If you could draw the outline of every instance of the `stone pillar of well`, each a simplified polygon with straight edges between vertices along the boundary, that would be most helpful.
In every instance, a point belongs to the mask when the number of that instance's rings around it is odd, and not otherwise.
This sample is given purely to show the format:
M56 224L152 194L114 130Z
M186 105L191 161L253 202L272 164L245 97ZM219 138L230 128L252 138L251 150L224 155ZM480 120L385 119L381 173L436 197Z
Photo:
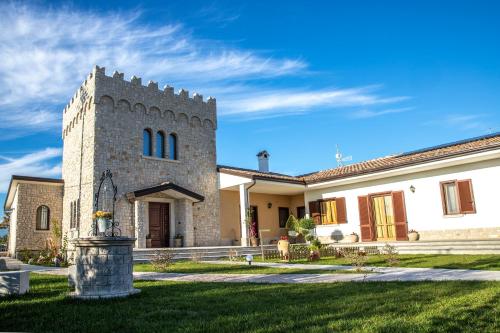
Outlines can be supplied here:
M76 298L89 299L104 298L123 297L138 293L141 291L133 288L133 263L132 250L135 239L126 237L92 237L88 238L81 238L71 241L75 247L75 264L69 275L70 285L74 285L75 289L70 295Z

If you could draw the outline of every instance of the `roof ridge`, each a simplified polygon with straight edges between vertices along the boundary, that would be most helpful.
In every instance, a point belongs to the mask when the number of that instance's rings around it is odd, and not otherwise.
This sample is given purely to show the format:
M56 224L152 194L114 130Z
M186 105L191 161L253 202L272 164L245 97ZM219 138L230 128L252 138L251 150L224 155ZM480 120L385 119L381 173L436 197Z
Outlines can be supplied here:
M224 168L228 169L232 169L236 170L253 172L265 174L282 176L294 178L298 178L300 176L294 176L286 174L274 172L270 172L258 171L260 170L246 168L229 166L225 165L217 165L217 169Z

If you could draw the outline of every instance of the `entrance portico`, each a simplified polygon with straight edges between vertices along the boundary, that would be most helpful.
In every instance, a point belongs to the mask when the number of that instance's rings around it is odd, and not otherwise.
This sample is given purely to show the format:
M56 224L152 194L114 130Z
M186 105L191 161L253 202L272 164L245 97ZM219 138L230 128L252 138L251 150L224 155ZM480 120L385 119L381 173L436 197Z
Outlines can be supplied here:
M136 244L136 248L148 248L173 247L175 236L179 234L183 237L184 246L190 247L195 245L193 219L193 205L204 200L204 197L196 193L190 191L173 183L167 182L156 186L132 192L127 193L127 197L130 202L134 204L134 221ZM151 239L151 243L146 242L148 238Z
M286 176L271 173L271 178L264 173L252 170L224 167L219 167L219 185L221 192L221 202L225 203L221 207L221 236L224 244L233 245L250 246L250 237L263 238L259 240L266 244L279 239L280 235L285 232L285 223L289 215L298 216L305 213L304 200L305 185ZM255 215L251 217L252 229L247 223L249 212ZM250 231L257 233L251 236ZM267 230L260 234L260 230Z

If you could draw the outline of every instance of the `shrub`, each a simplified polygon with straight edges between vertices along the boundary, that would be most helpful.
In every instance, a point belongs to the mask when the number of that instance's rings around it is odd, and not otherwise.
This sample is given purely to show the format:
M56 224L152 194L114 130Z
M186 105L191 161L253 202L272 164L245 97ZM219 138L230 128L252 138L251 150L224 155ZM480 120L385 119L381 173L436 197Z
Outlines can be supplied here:
M348 249L343 249L342 252L342 256L347 259L357 272L358 272L362 271L368 258L365 252L363 251L357 250L353 251Z
M163 271L167 270L170 265L172 264L174 256L173 252L169 250L162 250L160 251L156 251L155 255L151 261L152 266L155 271Z
M385 245L382 249L382 253L384 256L387 264L392 267L394 266L398 266L400 262L398 251L397 252L396 247L389 244L385 244Z

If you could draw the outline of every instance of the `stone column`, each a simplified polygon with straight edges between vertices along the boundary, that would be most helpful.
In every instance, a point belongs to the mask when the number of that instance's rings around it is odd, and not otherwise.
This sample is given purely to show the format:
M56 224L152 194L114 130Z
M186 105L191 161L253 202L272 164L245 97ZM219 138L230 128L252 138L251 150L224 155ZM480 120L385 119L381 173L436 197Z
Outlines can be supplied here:
M76 298L89 299L104 298L123 297L138 293L141 291L133 288L133 264L132 249L135 239L124 237L93 237L89 238L80 238L72 241L76 249L75 267L72 269L69 277L70 285L74 285L75 291L69 295Z
M146 236L149 232L149 218L148 214L149 214L148 208L149 208L148 202L138 200L134 202L134 216L136 244L136 248L146 248Z
M181 227L179 228L184 237L184 247L191 247L195 246L194 242L195 238L195 233L193 220L192 201L185 199L180 199L175 202L178 207L177 211L179 216L175 216L181 223L181 225L175 225Z
M248 229L246 223L246 217L247 211L249 207L248 202L249 202L247 189L245 188L245 184L241 184L240 186L239 184L240 204L240 219L241 227L240 225L241 235L241 246L248 246Z

